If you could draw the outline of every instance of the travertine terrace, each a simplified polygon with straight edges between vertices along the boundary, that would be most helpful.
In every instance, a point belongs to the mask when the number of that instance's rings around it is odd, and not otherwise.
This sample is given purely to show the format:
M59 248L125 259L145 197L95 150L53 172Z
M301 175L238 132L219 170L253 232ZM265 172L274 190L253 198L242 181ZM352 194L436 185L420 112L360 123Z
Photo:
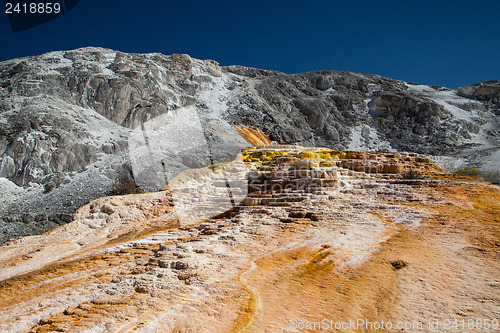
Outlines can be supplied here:
M164 189L165 181L144 182L153 173L169 182L172 177L183 170L232 161L249 144L237 133L256 138L254 145L268 145L273 141L285 144L333 148L339 150L413 152L442 156L439 165L448 172L474 169L490 182L500 183L500 81L494 80L455 89L400 81L375 75L338 71L320 71L292 74L241 66L220 66L216 61L195 59L185 54L131 54L104 48L89 47L52 53L0 62L0 245L18 236L37 235L71 221L74 213L92 200L111 194L115 180L135 173L133 179L143 190L154 191ZM263 139L263 132L271 139ZM146 142L154 147L145 148Z
M500 193L497 187L473 178L442 173L427 157L408 153L379 153L345 152L322 148L270 145L242 151L237 162L181 173L171 189L159 192L100 198L79 209L74 221L42 235L15 239L0 248L0 332L297 332L298 323L319 322L325 319L337 322L352 320L423 322L422 332L433 332L426 326L429 319L496 319L500 312L499 248L500 230ZM191 193L203 194L190 198L200 217L207 209L211 218L182 220L175 211L176 199L188 206ZM216 208L224 191L231 193L230 206L218 212ZM377 331L359 327L344 332ZM207 177L212 171L217 177ZM319 329L303 329L312 332Z

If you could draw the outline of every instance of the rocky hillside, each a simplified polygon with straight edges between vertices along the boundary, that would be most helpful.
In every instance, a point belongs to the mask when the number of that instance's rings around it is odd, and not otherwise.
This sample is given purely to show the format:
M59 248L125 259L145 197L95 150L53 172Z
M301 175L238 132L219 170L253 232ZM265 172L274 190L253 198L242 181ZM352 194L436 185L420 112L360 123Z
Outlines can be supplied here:
M70 51L52 52L39 56L0 62L0 220L0 243L16 235L37 233L70 221L75 210L93 199L110 193L114 181L121 175L129 175L144 189L161 189L179 172L186 169L231 160L249 143L237 133L236 125L245 125L261 130L277 143L327 147L346 150L372 150L417 152L447 157L439 160L445 166L476 168L489 180L498 181L500 110L500 82L492 81L452 90L442 87L418 85L371 75L334 71L323 71L289 75L277 72L239 66L221 67L213 60L197 60L186 55L130 54L99 48L86 48Z

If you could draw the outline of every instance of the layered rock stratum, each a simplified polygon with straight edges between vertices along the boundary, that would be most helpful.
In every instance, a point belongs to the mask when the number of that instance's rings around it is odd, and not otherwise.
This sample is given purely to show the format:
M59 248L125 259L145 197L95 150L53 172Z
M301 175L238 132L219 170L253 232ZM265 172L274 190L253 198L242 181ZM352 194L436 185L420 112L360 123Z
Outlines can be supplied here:
M91 48L53 52L38 56L0 62L0 244L15 236L40 233L72 220L74 211L92 200L111 193L114 180L126 175L136 179L143 190L160 190L174 175L183 170L231 160L248 145L234 127L242 125L262 130L271 140L284 144L327 147L344 150L417 152L438 156L440 165L449 169L474 170L490 181L498 182L499 146L500 85L498 81L490 81L456 89L415 84L371 75L337 71L322 71L289 75L278 72L238 66L220 66L216 61L193 59L187 55L131 54L107 49ZM143 132L169 125L168 129L153 137L159 145L146 146L151 138L141 143ZM143 144L132 156L130 144Z
M500 190L474 176L445 174L426 157L415 153L346 152L328 149L283 145L269 145L243 151L235 161L182 172L171 181L171 189L159 192L99 198L79 209L73 221L42 235L19 238L0 248L0 332L320 332L320 325L353 321L361 326L346 326L343 332L402 332L395 326L401 323L407 332L437 332L428 324L439 322L439 331L462 332L460 328L444 329L446 322L487 322L497 328L500 310L499 251L500 243ZM395 325L390 329L369 329L359 321ZM186 201L193 209L187 219L183 214ZM231 193L231 206L223 200L225 191ZM203 211L212 217L203 219Z

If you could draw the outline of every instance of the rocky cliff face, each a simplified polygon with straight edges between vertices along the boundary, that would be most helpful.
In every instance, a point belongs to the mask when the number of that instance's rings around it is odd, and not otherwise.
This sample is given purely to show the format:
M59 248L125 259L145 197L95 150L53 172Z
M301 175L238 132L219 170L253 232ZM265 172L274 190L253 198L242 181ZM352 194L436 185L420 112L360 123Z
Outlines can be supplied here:
M492 81L452 90L446 88L413 84L372 75L333 71L323 71L292 75L240 66L220 67L215 61L193 59L186 55L130 54L99 48L86 48L70 51L52 52L41 56L10 60L0 64L0 208L4 235L0 239L4 241L13 235L38 232L66 222L77 208L95 198L108 194L115 179L124 174L137 178L138 167L144 180L144 188L162 188L174 174L185 169L233 159L238 152L249 144L237 132L234 125L245 125L260 129L274 141L349 150L384 150L416 152L457 157L456 166L478 167L491 180L498 180L500 96L500 82Z

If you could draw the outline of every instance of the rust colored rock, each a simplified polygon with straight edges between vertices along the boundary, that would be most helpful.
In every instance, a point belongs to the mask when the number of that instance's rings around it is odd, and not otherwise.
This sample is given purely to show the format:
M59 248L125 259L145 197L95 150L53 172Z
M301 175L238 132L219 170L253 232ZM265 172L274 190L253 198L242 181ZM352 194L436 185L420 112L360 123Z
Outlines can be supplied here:
M161 268L169 268L170 266L170 261L164 260L158 260L158 266Z
M399 163L386 163L388 164L384 164L382 169L382 173L396 174L400 174L404 172L405 169L403 165Z
M318 166L318 163L313 160L303 159L305 160L301 160L293 162L293 165L296 170L310 170Z
M184 262L180 261L175 261L177 262L172 262L171 267L174 269L179 270L183 270L188 268L188 264Z

